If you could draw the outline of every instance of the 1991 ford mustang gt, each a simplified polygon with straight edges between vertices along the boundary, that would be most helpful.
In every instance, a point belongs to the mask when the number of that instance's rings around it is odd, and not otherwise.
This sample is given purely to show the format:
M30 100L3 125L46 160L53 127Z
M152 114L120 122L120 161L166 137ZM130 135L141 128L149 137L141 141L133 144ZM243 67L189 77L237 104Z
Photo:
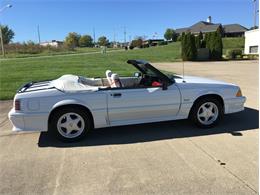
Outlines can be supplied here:
M12 122L14 131L51 131L60 139L64 141L74 141L82 138L93 128L109 127L115 126L173 120L189 118L196 125L203 128L208 128L216 125L224 114L238 112L243 110L246 98L242 94L240 88L236 85L203 78L187 76L184 78L178 75L168 75L164 74L145 61L139 60L128 60L127 63L132 65L138 70L133 77L122 77L115 73L109 70L106 71L106 78L88 78L72 75L65 75L55 80L50 81L34 82L27 83L19 89L14 99L14 106L9 113L9 118Z

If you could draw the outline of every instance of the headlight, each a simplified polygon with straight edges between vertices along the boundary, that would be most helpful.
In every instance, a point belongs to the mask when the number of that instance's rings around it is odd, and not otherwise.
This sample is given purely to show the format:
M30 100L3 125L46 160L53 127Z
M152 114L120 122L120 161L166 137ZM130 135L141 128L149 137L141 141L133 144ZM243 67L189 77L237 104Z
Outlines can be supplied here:
M239 89L236 94L236 97L241 97L242 96L242 92L240 88Z

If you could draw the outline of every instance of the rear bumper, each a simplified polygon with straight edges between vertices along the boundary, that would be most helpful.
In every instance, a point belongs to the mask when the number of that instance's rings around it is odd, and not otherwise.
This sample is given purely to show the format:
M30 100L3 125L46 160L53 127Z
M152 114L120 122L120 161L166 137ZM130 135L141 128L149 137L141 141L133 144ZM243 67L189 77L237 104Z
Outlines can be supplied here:
M8 114L9 119L11 122L13 126L13 131L47 131L48 127L48 113L35 113L29 114L17 112L15 112L14 107Z
M238 97L229 99L225 99L225 114L234 113L241 111L245 110L244 109L244 104L246 100L246 97L242 96L243 97Z

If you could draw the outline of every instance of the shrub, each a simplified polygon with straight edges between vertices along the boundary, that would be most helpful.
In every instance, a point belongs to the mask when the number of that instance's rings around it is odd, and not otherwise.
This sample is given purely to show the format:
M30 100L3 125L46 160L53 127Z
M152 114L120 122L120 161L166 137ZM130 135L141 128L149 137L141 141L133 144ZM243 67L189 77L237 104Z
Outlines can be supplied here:
M195 60L197 55L197 51L195 43L195 39L194 35L190 34L192 33L188 33L184 35L182 35L182 44L181 42L182 48L182 58L184 61L189 60Z
M227 50L226 57L230 59L234 59L238 56L242 56L242 50L240 49L233 49L231 50Z
M167 41L160 41L159 43L158 41L158 46L165 45L169 44L168 43Z
M218 60L222 58L222 53L223 47L221 33L219 31L215 31L215 32L206 33L205 37L206 47L207 48L209 49L210 53L210 58L216 60Z
M138 39L133 40L132 39L131 46L135 47L142 48L143 44L143 41L141 37L136 38Z
M181 41L182 40L182 36L180 34L177 38L177 41Z

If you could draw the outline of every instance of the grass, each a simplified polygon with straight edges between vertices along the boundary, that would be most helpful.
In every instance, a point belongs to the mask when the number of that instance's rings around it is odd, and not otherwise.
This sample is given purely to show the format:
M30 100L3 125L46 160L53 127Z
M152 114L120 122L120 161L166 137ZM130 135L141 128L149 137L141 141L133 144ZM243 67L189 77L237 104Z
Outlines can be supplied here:
M152 47L144 49L138 49L134 50L113 52L104 54L95 53L86 55L80 55L54 56L33 58L13 59L0 60L0 100L12 99L16 92L16 91L21 85L30 81L38 81L58 78L64 74L71 74L80 75L88 77L93 77L95 76L104 77L106 69L110 69L114 72L116 72L120 75L131 75L135 70L132 66L125 63L128 59L144 59L153 62L170 62L180 60L180 43L176 42L165 46Z
M225 55L228 49L240 49L244 50L244 45L245 39L244 37L232 38L227 37L222 39L223 45L223 54Z
M136 70L132 66L125 63L128 59L143 59L152 62L168 62L179 61L181 56L180 42L176 42L168 45L148 48L125 51L120 51L103 54L98 53L88 54L84 54L101 50L98 48L81 48L77 51L72 53L83 53L80 55L75 55L59 56L60 53L56 53L52 56L48 56L33 58L12 58L4 60L0 60L0 100L8 99L12 99L16 92L16 91L21 85L30 81L38 81L58 78L64 74L71 74L80 75L88 77L93 77L95 76L104 77L106 69L110 69L120 75L129 75ZM227 49L244 48L244 38L223 38L223 53L224 55Z
M68 54L83 53L101 52L101 48L89 48L86 47L82 48L75 48L75 50L59 51L51 51L45 50L44 52L36 54L30 54L12 53L8 53L6 54L6 58L25 58L29 57L44 56L62 55ZM122 48L107 48L107 51L115 50L119 50ZM1 54L0 59L3 58Z

